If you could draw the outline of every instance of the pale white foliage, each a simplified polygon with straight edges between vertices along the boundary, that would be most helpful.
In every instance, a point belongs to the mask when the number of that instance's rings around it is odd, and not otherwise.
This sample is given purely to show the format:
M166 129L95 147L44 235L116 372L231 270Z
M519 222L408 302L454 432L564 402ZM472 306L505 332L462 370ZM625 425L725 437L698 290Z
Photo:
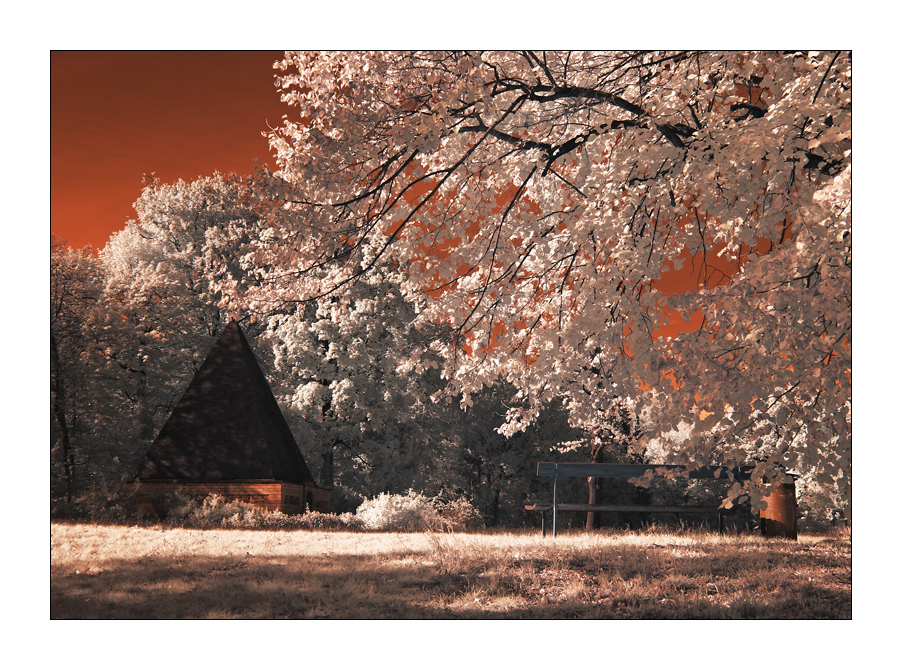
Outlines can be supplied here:
M411 489L404 495L383 493L371 499L366 499L356 511L357 518L362 521L366 528L374 530L414 531L435 530L441 527L441 519L431 499Z
M371 498L365 499L357 509L355 520L367 529L385 531L451 531L468 529L482 525L482 521L478 512L469 501L459 498L445 500L438 497L432 498L411 489L405 494L395 494L383 493Z
M648 440L645 444L645 457L649 463L668 463L674 461L674 454L678 455L683 444L690 440L692 435L693 425L682 420L675 428L661 433L655 437Z
M851 398L851 228L849 214L851 167L851 59L848 53L708 52L494 52L455 54L432 52L286 53L277 85L296 112L270 138L281 166L279 196L287 203L267 221L275 232L253 252L269 266L249 300L299 299L328 292L384 261L404 270L402 295L416 304L419 322L448 324L457 338L432 345L444 360L444 374L465 397L501 377L520 388L518 406L506 417L508 434L529 424L550 400L564 397L576 426L596 426L610 403L635 402L638 412L647 392L665 396L655 430L665 432L685 422L696 427L680 454L688 460L711 460L713 449L764 432L782 435L768 461L790 464L799 458L800 441L790 438L806 426L806 449L821 449L829 473L847 470L851 428L842 411ZM669 340L657 336L656 327L679 316L702 315L702 329ZM681 268L692 285L668 290L665 279ZM786 411L762 423L761 414L779 405Z
M98 255L105 274L101 303L112 307L96 316L93 327L106 333L109 344L105 351L106 362L120 380L108 390L129 397L133 410L122 413L119 421L105 427L107 433L120 435L131 449L146 450L199 365L229 313L235 314L246 278L234 260L259 218L253 193L246 180L217 174L194 181L165 184L150 179L134 205L138 217L114 235ZM138 425L138 435L129 440L129 425Z

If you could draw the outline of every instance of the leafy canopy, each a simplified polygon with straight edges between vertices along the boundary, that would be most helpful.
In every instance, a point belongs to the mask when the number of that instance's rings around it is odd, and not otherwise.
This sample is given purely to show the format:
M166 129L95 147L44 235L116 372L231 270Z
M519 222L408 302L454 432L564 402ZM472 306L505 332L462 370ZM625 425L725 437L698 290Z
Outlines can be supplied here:
M275 196L286 204L269 218L270 233L257 244L258 285L248 292L249 301L302 300L336 290L382 263L405 270L402 291L417 307L420 320L449 324L455 337L431 343L466 405L470 394L501 377L516 385L522 405L507 414L506 431L521 429L553 398L564 398L575 424L591 427L611 404L629 400L639 410L653 398L661 432L691 420L698 430L681 452L687 460L708 460L716 447L742 461L752 451L765 462L816 467L828 478L848 476L851 432L851 54L844 52L525 52L289 52L277 80L284 101L296 111L269 136L281 168ZM661 337L662 324L692 320L693 327L673 338Z

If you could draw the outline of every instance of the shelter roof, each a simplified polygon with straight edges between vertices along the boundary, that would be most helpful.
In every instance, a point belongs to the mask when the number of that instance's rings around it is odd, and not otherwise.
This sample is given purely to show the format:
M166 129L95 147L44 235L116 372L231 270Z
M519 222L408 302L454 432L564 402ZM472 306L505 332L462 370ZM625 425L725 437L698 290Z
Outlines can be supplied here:
M138 473L139 480L181 479L202 480L227 480L268 479L302 483L314 481L261 368L239 324L233 320L226 326L149 450Z

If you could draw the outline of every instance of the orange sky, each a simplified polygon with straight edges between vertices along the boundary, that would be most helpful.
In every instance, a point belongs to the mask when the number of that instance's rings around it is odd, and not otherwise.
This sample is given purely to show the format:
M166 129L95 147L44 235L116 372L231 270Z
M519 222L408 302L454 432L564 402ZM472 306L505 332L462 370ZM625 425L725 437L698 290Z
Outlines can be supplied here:
M103 247L111 233L122 228L135 215L132 205L141 193L143 174L154 172L164 182L208 176L215 171L245 174L252 172L255 157L275 168L266 139L261 134L270 126L277 127L288 107L281 102L273 81L273 63L283 57L280 51L211 51L75 52L51 51L51 234L68 239L70 247Z

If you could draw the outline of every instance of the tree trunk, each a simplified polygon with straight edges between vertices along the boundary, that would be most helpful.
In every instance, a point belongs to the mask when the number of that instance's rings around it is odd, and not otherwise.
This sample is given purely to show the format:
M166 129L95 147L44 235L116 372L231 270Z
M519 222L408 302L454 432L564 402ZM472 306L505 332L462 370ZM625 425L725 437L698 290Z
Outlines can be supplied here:
M136 397L138 405L138 439L141 443L142 448L147 448L155 437L153 409L152 410L153 403L151 399L147 372L145 368L145 363L139 361L136 371L138 376L137 383ZM143 341L139 341L142 351L147 346Z
M320 475L320 480L319 485L328 488L334 488L334 453L339 443L335 443L323 454L323 464Z
M588 503L590 505L599 504L602 492L601 481L595 477L588 477L588 484L589 488ZM602 445L595 436L592 441L592 463L604 463L604 458ZM586 530L592 530L600 527L600 513L591 511L587 511Z
M493 500L491 506L491 524L493 527L498 525L498 518L500 498L500 490L496 489L495 488Z
M51 362L56 372L53 382L55 400L53 408L55 417L61 433L61 441L63 452L64 469L66 482L66 496L67 502L72 503L74 484L74 465L68 423L66 417L67 401L65 384L63 376L57 341L51 329L50 339L51 351Z

